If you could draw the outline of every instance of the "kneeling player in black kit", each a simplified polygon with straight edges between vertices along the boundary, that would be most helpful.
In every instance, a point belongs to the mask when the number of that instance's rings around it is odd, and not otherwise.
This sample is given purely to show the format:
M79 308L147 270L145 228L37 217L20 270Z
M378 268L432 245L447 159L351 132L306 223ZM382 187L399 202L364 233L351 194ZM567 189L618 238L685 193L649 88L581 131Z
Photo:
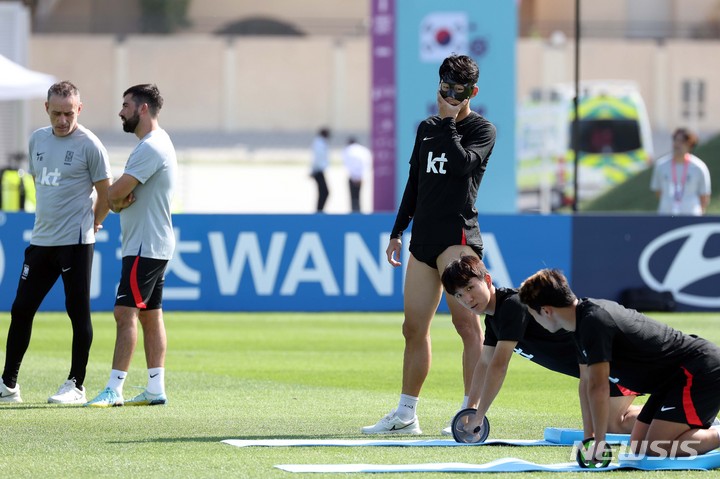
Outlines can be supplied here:
M552 332L562 329L573 332L581 355L588 365L589 379L587 390L580 390L581 401L588 405L587 411L593 424L595 443L590 450L591 456L599 460L604 449L608 409L608 376L617 377L620 383L637 392L651 394L637 419L631 435L631 448L634 453L652 456L678 457L704 453L720 447L720 429L712 425L720 409L720 347L702 338L685 334L635 311L608 300L576 297L563 274L559 270L543 269L527 279L519 289L520 298L537 322Z
M464 256L449 263L442 275L442 282L447 292L452 295L463 305L477 314L485 314L485 338L480 360L476 365L467 407L478 409L474 416L470 415L464 430L471 431L482 424L483 419L503 385L511 357L515 352L544 368L563 374L581 379L579 387L584 389L587 376L587 366L578 363L577 350L572 333L565 331L551 333L538 324L529 314L525 305L520 302L517 290L509 288L496 288L483 261L473 256ZM630 434L640 407L631 405L637 395L616 383L611 382L607 432ZM584 424L585 434L589 436L592 432L591 424Z

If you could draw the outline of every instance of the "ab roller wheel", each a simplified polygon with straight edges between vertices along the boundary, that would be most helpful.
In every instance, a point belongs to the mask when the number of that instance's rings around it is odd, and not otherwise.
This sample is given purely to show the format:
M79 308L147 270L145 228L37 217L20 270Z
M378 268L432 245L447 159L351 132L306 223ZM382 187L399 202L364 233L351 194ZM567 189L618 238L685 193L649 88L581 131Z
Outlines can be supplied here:
M581 448L578 448L576 458L578 464L581 468L592 469L606 468L610 463L612 459L612 449L606 442L602 454L602 461L599 462L588 457L586 457L586 453L589 453L589 449L594 445L595 440L591 437L583 440Z
M451 428L453 436L456 442L461 443L472 443L470 444L482 443L489 437L490 427L487 417L484 417L482 424L474 429L473 431L465 431L465 425L467 424L469 416L474 416L477 410L473 408L468 408L462 410L457 413L452 422Z

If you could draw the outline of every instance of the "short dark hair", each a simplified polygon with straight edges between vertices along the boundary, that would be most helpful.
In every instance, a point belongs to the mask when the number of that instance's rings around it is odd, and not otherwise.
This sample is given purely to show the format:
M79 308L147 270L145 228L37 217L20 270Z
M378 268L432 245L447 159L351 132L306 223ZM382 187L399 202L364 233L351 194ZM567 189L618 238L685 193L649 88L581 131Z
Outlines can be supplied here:
M543 269L526 279L521 285L519 289L519 295L520 301L532 309L539 313L542 306L564 307L572 305L576 298L575 294L571 290L567 279L559 269Z
M697 135L687 128L682 127L676 129L673 133L672 137L673 139L678 136L683 136L684 140L691 150L698 144L699 140Z
M442 274L441 280L444 287L447 292L453 295L458 291L466 287L474 277L483 280L488 273L487 269L482 260L475 256L469 255L465 255L452 261L446 266Z
M439 69L439 75L440 79L449 78L460 84L470 84L475 85L479 78L479 70L478 66L474 60L468 56L464 55L455 55L453 54L444 60Z
M48 89L47 98L48 102L52 95L55 95L64 98L75 96L79 97L80 95L78 88L74 84L69 81L61 81L54 84Z
M129 88L123 93L123 97L129 94L132 95L133 101L138 105L147 102L149 111L152 117L156 117L163 106L163 99L156 84L139 84Z

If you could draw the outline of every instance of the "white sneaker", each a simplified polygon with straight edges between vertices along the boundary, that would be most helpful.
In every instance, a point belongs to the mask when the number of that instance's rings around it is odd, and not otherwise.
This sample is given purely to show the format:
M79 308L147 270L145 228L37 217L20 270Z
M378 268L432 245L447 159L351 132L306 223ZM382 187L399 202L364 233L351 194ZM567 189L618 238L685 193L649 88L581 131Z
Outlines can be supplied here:
M395 415L395 411L394 409L384 417L375 425L363 427L361 432L364 434L397 434L418 435L422 434L417 416L413 417L410 421L404 421Z
M444 436L453 436L452 429L453 422L455 418L459 412L465 409L466 408L462 408L457 410L455 414L449 420L445 427L441 430L441 434Z
M19 385L16 384L16 387L11 389L11 388L6 387L1 377L0 380L0 402L11 403L21 403L22 401L20 394L20 390Z
M56 394L48 398L48 403L59 404L84 404L86 401L86 394L84 386L77 388L75 378L68 380L60 386Z
M84 404L85 407L97 407L102 408L123 406L124 402L124 398L114 390L108 387L106 387L102 392L97 395L94 399Z
M441 431L441 435L446 436L452 436L452 425L454 418L454 416Z

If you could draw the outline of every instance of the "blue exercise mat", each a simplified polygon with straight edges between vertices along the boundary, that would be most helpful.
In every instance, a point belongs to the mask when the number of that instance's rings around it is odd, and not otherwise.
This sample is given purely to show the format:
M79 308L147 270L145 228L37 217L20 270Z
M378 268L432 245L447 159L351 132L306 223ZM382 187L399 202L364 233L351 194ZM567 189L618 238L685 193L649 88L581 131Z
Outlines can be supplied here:
M584 438L582 430L566 428L561 428L547 427L544 431L544 440L559 445L569 445L571 446L579 442L582 442ZM617 434L609 433L605 435L607 444L629 444L630 440L630 434Z
M659 459L654 457L640 456L629 454L620 455L618 459L621 467L644 470L711 470L720 468L720 450L714 450L702 455L691 457L668 459Z
M619 456L619 463L611 463L607 468L599 469L584 469L575 463L538 464L515 458L504 458L483 464L452 463L398 464L383 465L379 464L304 464L275 465L275 467L288 472L303 473L354 473L421 472L574 472L596 472L633 469L638 470L708 470L720 468L720 452L713 451L706 454L690 458L664 459L623 455Z

